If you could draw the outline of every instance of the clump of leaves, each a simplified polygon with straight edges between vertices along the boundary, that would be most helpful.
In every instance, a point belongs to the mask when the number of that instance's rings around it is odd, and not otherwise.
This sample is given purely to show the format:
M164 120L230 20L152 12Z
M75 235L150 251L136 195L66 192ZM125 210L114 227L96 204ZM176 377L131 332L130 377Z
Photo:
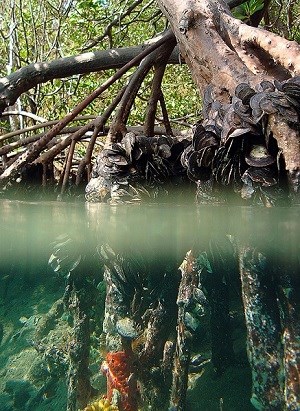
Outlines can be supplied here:
M243 21L251 21L251 16L255 13L261 10L264 6L264 0L250 0L234 8L232 12L234 16L235 17Z

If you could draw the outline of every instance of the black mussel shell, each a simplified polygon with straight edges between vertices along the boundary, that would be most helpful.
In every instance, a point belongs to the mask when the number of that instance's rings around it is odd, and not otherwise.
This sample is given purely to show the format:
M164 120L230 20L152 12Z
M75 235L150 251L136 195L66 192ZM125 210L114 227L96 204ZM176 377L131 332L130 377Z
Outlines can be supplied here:
M191 143L190 145L186 147L182 153L180 158L181 164L184 168L188 168L188 161L190 156L194 151L194 149Z
M119 166L125 166L129 164L128 160L125 157L121 155L112 155L108 157L110 162L115 164Z
M198 158L199 154L198 152L193 152L190 156L188 160L188 177L193 181L197 181L202 179L205 180L209 178L211 174L211 170L206 167L203 167L199 166Z
M296 76L296 77L291 78L284 83L282 85L282 91L286 94L294 98L299 99L300 97L300 76Z
M254 90L246 83L241 83L236 87L235 92L236 97L238 97L243 103L248 105L251 97L255 94L255 90Z
M140 159L144 152L143 151L137 144L133 149L132 152L132 158L137 161L138 160Z
M214 86L210 85L208 86L207 86L204 92L203 101L204 108L205 107L210 106L215 100L213 93L213 87Z
M167 144L160 144L158 148L158 154L163 158L167 158L171 157L171 149L169 145Z
M153 139L145 136L136 136L136 142L135 146L138 146L142 152L143 153L148 154L152 154L153 152L153 150L151 146L152 140Z
M204 131L193 136L192 144L195 151L199 151L205 147L212 146L218 146L219 144L219 140L217 136L217 135L212 132L204 130Z
M276 101L273 100L273 99L266 97L262 99L261 98L259 105L260 109L263 110L264 113L271 114L275 114L278 110L276 106Z
M257 124L262 118L264 114L263 110L262 110L259 108L255 109L252 109L252 117L255 124Z
M261 109L260 106L261 101L267 98L268 96L268 94L264 92L259 92L261 93L256 93L252 98L251 96L250 103L249 102L250 106L253 109Z
M211 132L219 139L220 139L221 133L221 128L220 128L214 123L206 123L205 126L206 131Z
M275 87L273 83L267 80L263 80L259 85L258 87L259 91L267 92L271 92L275 91Z
M215 153L216 148L213 146L207 146L209 147L205 147L197 152L198 154L197 158L197 162L199 167L210 167Z
M277 180L274 175L274 171L269 167L249 167L245 172L242 177L242 181L247 181L247 178L250 178L253 182L262 184L262 186L269 187L277 184Z
M274 80L274 84L276 88L278 91L282 91L282 86L283 84L279 81L276 79Z
M245 120L249 121L249 119L251 115L251 110L249 106L242 103L242 101L238 100L233 103L233 108L235 112L236 113Z

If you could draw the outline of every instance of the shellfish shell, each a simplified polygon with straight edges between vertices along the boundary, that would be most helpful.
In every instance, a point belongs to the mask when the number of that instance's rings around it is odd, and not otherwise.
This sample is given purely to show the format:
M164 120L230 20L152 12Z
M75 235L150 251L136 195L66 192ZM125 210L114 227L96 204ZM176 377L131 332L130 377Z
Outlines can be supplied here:
M264 167L272 164L276 161L274 157L270 155L266 147L262 145L253 145L249 153L245 158L246 163L251 166L258 167Z

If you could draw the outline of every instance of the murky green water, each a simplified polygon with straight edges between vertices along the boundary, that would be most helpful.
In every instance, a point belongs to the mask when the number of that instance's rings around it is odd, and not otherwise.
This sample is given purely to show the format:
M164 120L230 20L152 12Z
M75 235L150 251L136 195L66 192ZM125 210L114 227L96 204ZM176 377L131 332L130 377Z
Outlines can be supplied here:
M55 384L38 396L37 392L51 379L51 372L43 354L37 353L31 342L37 325L43 316L47 314L56 300L63 296L66 280L63 274L56 272L47 264L56 240L62 233L72 240L68 253L75 260L78 255L83 256L87 271L101 275L102 268L97 253L97 246L108 243L115 252L129 258L137 258L146 262L149 271L153 271L156 284L163 284L165 271L174 268L174 278L179 275L176 269L182 262L188 250L193 249L195 256L204 251L209 251L213 243L226 252L231 236L237 244L251 245L277 265L299 267L300 211L298 207L272 209L244 207L157 205L136 205L112 207L107 205L57 202L24 202L1 200L0 205L0 315L0 411L25 410L64 410L66 406L66 386L62 375L57 378ZM209 362L195 375L190 377L190 388L188 392L187 411L203 411L223 410L238 411L255 409L250 405L251 389L251 372L247 363L245 331L242 306L237 284L238 276L234 273L230 291L230 308L233 320L233 344L239 365L227 368L223 375L215 375ZM201 320L193 341L193 354L197 354L197 346L209 356L210 349L209 336ZM93 330L93 351L91 364L93 376L100 375L97 388L105 389L105 380L98 367L96 350L101 324ZM66 314L62 314L62 319L56 318L56 323L48 327L45 332L52 333L53 345L58 345L61 321L67 321ZM39 336L46 344L50 344L47 334Z
M272 251L279 247L290 253L296 250L299 238L299 207L265 209L263 208L212 206L130 205L124 205L117 207L113 207L103 204L83 204L56 202L23 202L3 200L0 202L1 242L1 261L11 260L12 252L16 260L30 256L37 259L39 255L49 252L49 244L59 235L65 233L77 240L80 246L92 247L104 241L116 246L120 252L129 249L136 249L140 252L177 255L180 259L191 247L205 245L209 239L231 234L244 241L249 241Z

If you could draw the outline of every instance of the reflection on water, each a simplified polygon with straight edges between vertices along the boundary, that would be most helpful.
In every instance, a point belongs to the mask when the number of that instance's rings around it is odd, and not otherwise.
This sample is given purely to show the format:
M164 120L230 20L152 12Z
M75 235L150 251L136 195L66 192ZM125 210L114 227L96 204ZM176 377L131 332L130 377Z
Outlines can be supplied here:
M87 272L97 271L97 281L102 280L103 270L99 256L99 245L108 244L118 254L123 255L125 259L135 258L148 265L149 273L162 288L168 270L174 270L175 286L178 281L177 269L182 262L188 250L192 249L195 255L213 255L212 259L223 258L227 261L226 253L235 253L243 247L255 249L276 267L289 267L293 277L299 274L299 207L269 209L265 208L182 205L124 205L115 207L104 204L80 204L57 202L22 202L1 200L0 205L1 234L0 239L0 296L1 300L0 337L3 352L0 357L3 381L0 385L0 410L28 409L34 398L37 404L29 409L64 409L67 393L61 377L38 398L34 392L41 388L41 381L50 381L51 371L45 364L45 353L34 371L28 371L29 364L22 364L18 352L29 353L28 362L32 361L30 350L38 349L29 342L49 310L55 310L53 303L63 295L66 278L59 276L59 269L55 274L47 264L57 238L63 234L73 241L67 252L76 258L81 255ZM235 411L255 409L255 398L250 405L251 389L251 379L249 365L246 359L245 328L237 275L229 283L229 309L233 324L233 339L234 351L244 365L236 367L227 375L226 365L216 380L209 356L205 357L208 365L189 375L188 409L192 411L221 409ZM204 317L203 323L196 323L191 355L199 355L198 348L207 353L211 350L209 326ZM105 392L105 382L99 370L99 349L101 328L99 324L93 328L92 348L95 352L91 367L95 384L101 392ZM51 334L53 341L59 340L63 332L59 328L65 320L65 328L70 325L67 318L55 312L54 319L55 324L44 326L39 332L42 339ZM26 407L22 408L17 397L26 391ZM16 364L20 361L19 372L7 371L12 361ZM209 294L210 280L205 279L204 291ZM39 367L46 367L43 374L37 375ZM59 403L61 408L55 408L51 401ZM240 378L245 379L243 384L238 383ZM205 268L209 274L209 263ZM104 298L102 293L102 308Z

